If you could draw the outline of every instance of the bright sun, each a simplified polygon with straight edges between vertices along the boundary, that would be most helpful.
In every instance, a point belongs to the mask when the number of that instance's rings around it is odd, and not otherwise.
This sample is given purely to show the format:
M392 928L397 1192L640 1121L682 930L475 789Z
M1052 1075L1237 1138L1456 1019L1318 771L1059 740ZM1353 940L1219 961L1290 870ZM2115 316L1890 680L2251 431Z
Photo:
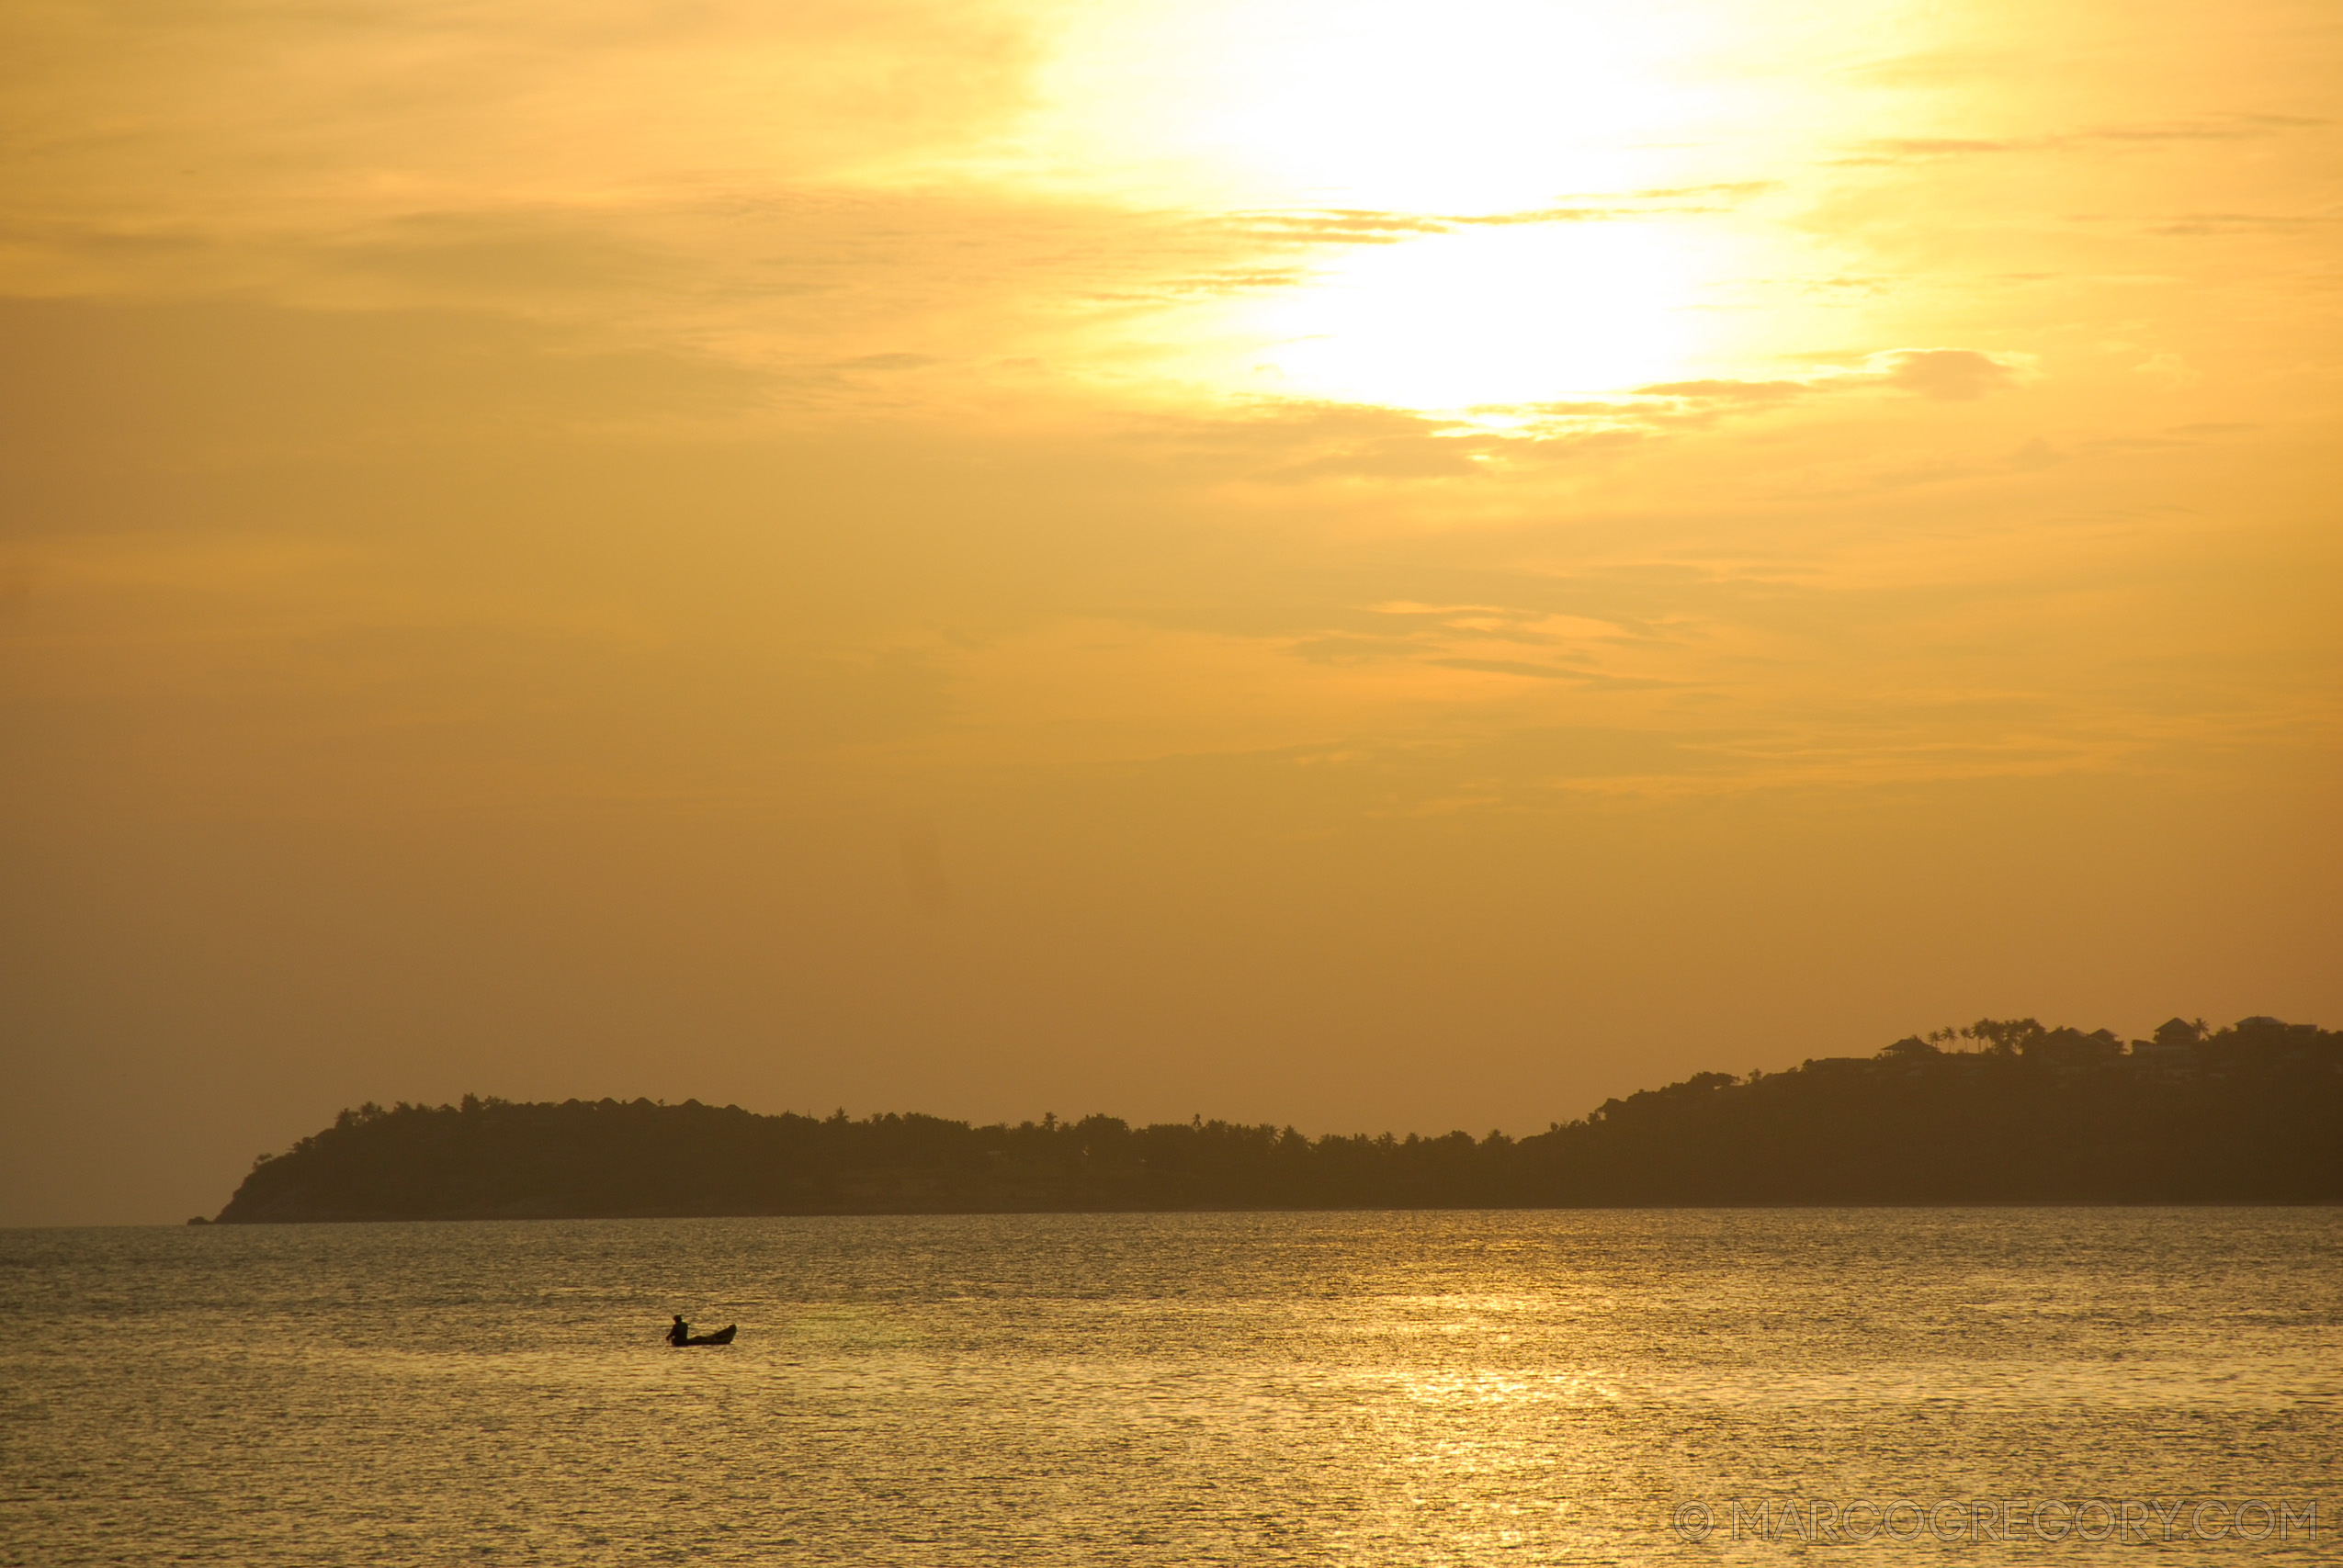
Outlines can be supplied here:
M1715 0L1465 0L1437 8L1391 0L1209 0L1202 5L1086 8L1070 27L1043 135L1027 146L1130 198L1239 211L1376 213L1421 223L1416 232L1395 225L1374 243L1330 243L1285 258L1303 281L1180 314L1173 356L1187 373L1228 389L1442 410L1550 400L1680 378L1703 357L1716 320L1702 310L1703 292L1742 258L1686 218L1760 150L1726 134L1768 119L1748 77L1715 68L1720 55L1749 42L1736 8Z
M1679 306L1693 289L1687 256L1657 224L1606 222L1473 229L1354 253L1324 270L1315 282L1253 305L1243 321L1268 343L1261 360L1295 389L1315 396L1428 408L1519 403L1607 390L1668 378L1685 358L1689 333Z

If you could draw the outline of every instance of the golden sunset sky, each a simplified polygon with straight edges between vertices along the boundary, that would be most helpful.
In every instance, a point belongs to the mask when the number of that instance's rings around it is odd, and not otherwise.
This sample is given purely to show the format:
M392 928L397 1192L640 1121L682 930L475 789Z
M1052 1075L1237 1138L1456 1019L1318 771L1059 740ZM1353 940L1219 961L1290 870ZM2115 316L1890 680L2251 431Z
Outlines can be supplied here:
M366 1099L693 1097L754 1109L1272 1121L1310 1131L1529 1132L1695 1070L1774 1068L1990 1014L2145 1032L2169 1014L2343 1021L2343 10L2328 0L1243 0L749 5L743 0L15 0L0 34L0 1223L174 1219L218 1208L249 1163Z

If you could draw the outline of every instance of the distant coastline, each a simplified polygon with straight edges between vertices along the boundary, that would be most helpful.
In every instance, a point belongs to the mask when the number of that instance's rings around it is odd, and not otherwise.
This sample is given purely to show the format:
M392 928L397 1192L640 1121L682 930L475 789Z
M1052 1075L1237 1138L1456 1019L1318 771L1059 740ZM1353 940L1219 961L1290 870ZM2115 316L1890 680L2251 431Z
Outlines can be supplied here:
M2176 1018L2143 1042L2018 1019L1900 1040L1873 1056L1818 1059L1778 1074L1703 1073L1527 1136L1304 1136L1291 1129L1202 1121L1137 1127L1107 1116L981 1126L922 1115L764 1115L687 1101L518 1103L466 1097L461 1106L362 1106L277 1157L262 1156L213 1223L787 1214L1774 1204L2343 1202L2343 1032L2257 1017L2214 1032Z

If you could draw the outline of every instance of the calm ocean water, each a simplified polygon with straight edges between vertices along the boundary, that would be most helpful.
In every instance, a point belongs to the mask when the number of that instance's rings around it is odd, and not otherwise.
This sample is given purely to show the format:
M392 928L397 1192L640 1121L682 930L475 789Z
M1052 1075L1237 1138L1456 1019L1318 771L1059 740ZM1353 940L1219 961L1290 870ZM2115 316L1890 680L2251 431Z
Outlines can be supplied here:
M0 1559L11 1563L1357 1563L1861 1562L2332 1562L2343 1557L2343 1213L2333 1210L1792 1211L839 1218L0 1232ZM2093 1541L2124 1507L2179 1504L2148 1545ZM660 1335L675 1311L704 1326L741 1325L730 1348L670 1350ZM2318 1506L2318 1540L2257 1510Z

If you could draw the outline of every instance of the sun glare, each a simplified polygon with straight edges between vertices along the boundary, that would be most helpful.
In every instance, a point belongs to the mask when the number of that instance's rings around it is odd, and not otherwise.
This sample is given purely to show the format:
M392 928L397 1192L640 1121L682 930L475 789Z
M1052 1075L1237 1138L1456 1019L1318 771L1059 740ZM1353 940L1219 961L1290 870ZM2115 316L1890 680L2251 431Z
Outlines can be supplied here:
M1709 271L1690 224L1663 211L1691 183L1733 178L1737 151L1722 128L1750 110L1746 82L1714 68L1738 24L1713 3L1538 5L1495 0L1442 7L1294 0L1280 4L1085 11L1066 37L1048 115L1058 169L1080 168L1125 197L1228 209L1390 220L1371 237L1327 231L1283 258L1298 281L1181 317L1177 330L1219 345L1205 378L1230 389L1443 409L1556 399L1683 375L1701 347L1691 311Z
M1710 66L1730 23L1715 4L1531 4L1519 0L1478 0L1435 8L1393 1L1273 0L1269 3L1103 7L1082 13L1060 38L1043 135L1060 159L1126 187L1133 178L1251 206L1304 203L1442 212L1491 212L1542 206L1567 193L1613 188L1665 166L1671 142L1732 111L1735 92Z
M1254 305L1246 322L1268 341L1258 367L1270 367L1291 389L1312 396L1428 408L1517 403L1615 389L1670 377L1690 346L1682 305L1693 292L1687 254L1658 223L1531 224L1460 231L1356 252L1329 267L1312 283Z

